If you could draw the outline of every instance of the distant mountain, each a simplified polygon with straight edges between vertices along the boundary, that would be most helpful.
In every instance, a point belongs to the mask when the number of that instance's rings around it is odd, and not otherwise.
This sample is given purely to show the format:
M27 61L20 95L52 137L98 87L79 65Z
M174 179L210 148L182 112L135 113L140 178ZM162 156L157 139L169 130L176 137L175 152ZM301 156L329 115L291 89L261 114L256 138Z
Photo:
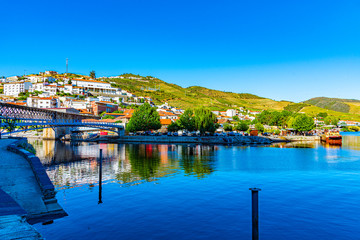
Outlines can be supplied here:
M322 108L339 112L356 114L360 114L360 100L352 99L344 99L334 98L320 97L316 97L303 102L303 103L308 104L309 104Z

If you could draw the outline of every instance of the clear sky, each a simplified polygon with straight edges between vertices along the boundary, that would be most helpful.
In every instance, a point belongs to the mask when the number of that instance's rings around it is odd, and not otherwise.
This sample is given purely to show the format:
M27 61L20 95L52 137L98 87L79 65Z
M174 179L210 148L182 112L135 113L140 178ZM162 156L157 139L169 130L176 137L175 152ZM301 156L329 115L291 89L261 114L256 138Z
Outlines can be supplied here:
M228 1L195 0L170 1L144 0L88 1L81 0L27 1L0 1L0 76L19 75L47 70L65 71L65 59L69 57L69 72L87 74L94 69L98 76L109 76L129 72L137 74L155 76L165 81L177 84L185 87L195 85L235 92L247 92L278 100L302 101L312 97L322 96L360 99L360 0L334 1L329 0L295 1L242 1L238 0Z

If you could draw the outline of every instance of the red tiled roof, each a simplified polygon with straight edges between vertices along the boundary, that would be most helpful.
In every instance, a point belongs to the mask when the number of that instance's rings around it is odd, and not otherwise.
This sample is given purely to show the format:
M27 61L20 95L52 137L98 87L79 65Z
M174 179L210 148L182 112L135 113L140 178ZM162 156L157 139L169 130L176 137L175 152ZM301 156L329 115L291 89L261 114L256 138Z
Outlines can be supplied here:
M171 119L160 119L161 126L162 125L170 125L172 123Z

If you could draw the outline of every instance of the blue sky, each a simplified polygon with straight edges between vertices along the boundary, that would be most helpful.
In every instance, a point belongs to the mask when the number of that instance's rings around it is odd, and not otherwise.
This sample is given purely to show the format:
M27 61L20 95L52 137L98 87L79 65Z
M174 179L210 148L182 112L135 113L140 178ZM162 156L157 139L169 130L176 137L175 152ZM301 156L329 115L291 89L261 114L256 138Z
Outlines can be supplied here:
M65 71L65 59L69 57L69 72L87 74L94 69L98 76L110 76L127 72L158 77L162 80L184 86L199 85L210 88L235 92L247 92L278 100L302 101L312 97L322 96L360 99L360 1L354 1L185 1L142 1L138 0L124 1L87 1L77 0L39 1L1 1L0 46L0 75L11 76L37 72L47 70Z

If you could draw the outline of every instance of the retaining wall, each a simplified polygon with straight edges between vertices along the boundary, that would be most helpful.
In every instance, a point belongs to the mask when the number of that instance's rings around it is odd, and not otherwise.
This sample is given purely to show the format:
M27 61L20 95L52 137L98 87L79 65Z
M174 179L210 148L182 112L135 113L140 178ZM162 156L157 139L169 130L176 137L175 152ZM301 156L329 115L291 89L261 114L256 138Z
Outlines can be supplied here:
M214 136L194 137L184 136L123 136L111 142L143 142L166 143L190 143L213 144L269 144L273 142L271 139L265 137L253 136L228 136L226 137Z

